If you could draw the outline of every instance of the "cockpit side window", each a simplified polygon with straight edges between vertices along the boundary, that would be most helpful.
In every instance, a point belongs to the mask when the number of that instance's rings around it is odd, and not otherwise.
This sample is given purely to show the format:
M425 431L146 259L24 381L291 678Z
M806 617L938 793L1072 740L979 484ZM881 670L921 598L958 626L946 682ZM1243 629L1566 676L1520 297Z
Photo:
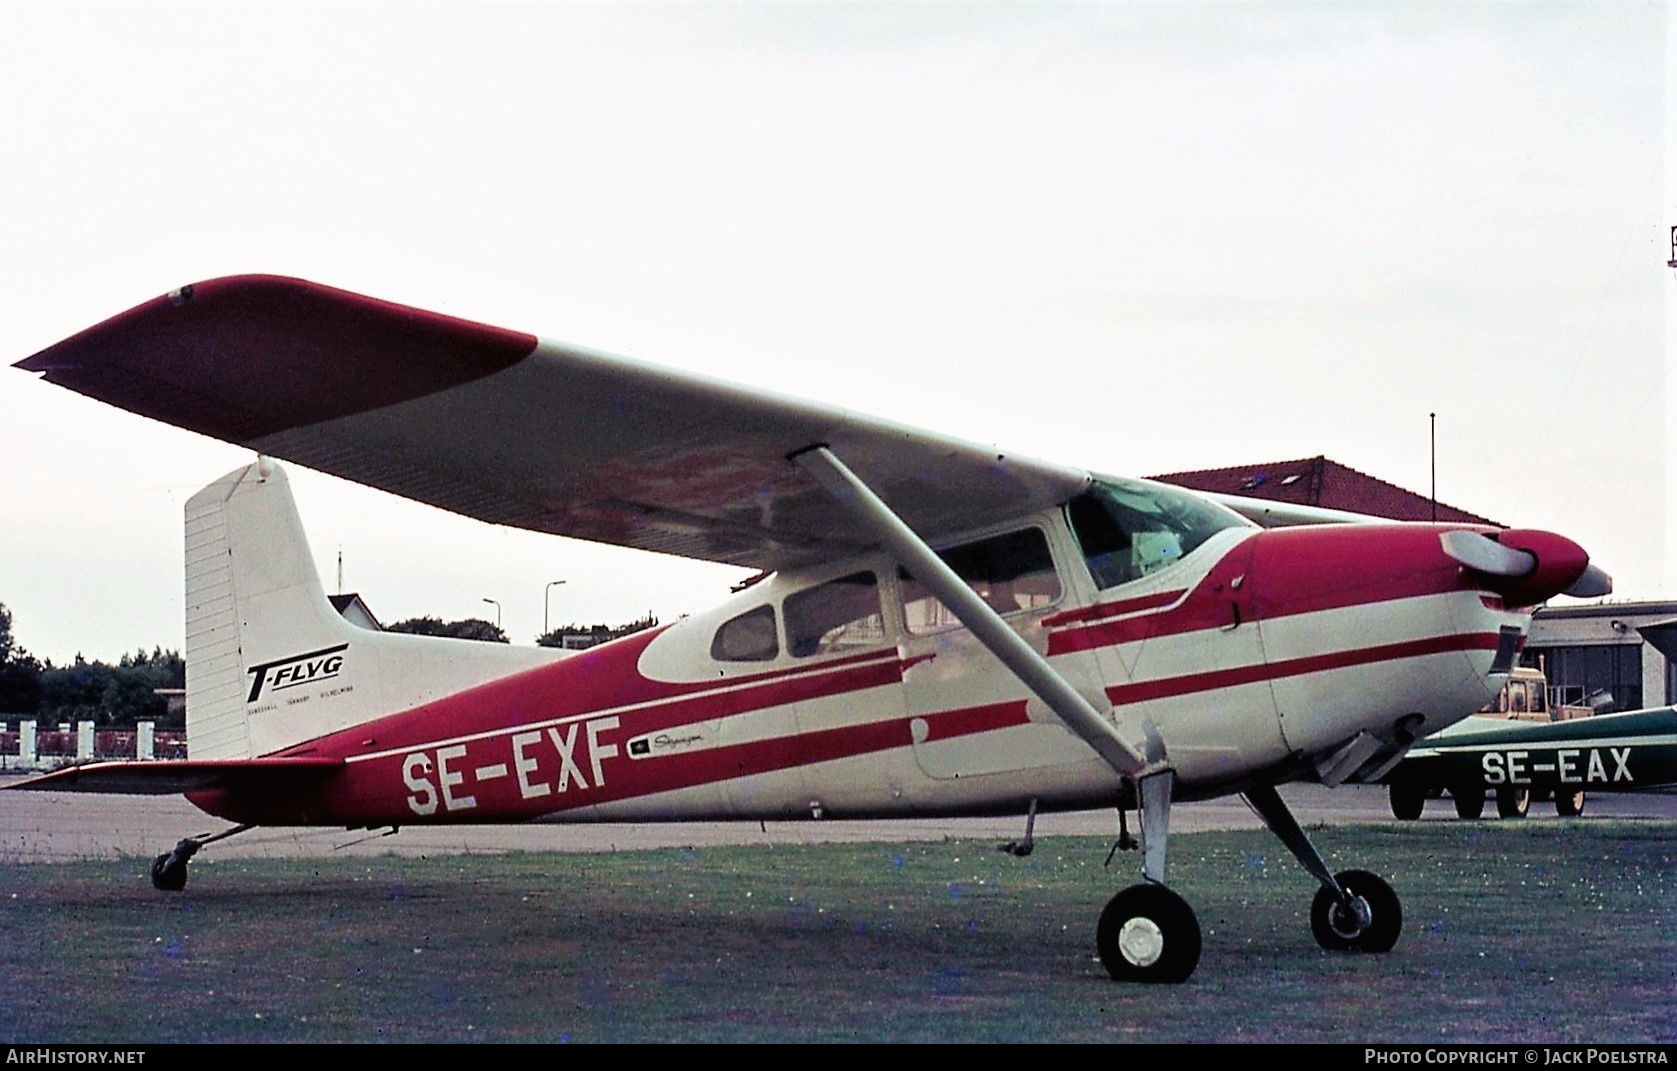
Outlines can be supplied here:
M788 596L783 602L788 650L795 657L804 657L841 651L882 646L886 638L876 576L871 572L858 572Z
M778 656L779 648L773 607L765 605L730 619L719 628L713 639L710 656L717 661L770 661Z
M1047 606L1059 600L1061 588L1044 533L1034 526L938 551L945 563L1000 615ZM925 634L960 624L950 610L920 582L905 570L898 569L907 629L912 633Z
M1133 581L1164 568L1185 557L1219 530L1248 525L1238 515L1192 494L1164 485L1105 478L1096 481L1090 490L1067 504L1067 516L1098 588L1105 589Z

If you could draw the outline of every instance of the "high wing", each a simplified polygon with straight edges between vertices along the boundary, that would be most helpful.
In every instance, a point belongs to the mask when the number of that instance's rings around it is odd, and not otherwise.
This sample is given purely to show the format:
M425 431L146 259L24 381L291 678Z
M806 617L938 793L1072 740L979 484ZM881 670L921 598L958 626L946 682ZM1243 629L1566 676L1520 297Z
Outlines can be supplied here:
M146 795L166 795L217 789L242 789L273 793L320 781L344 768L342 759L301 757L248 759L217 761L116 761L78 765L10 784L7 789L43 791L64 791Z
M1071 497L1090 482L1087 471L998 453L995 449L828 407L278 276L236 276L188 286L129 310L16 364L53 382L136 413L489 522L758 569L779 569L847 554L867 545L842 508L787 457L823 444L859 474L924 538L933 540L982 523L1020 516Z

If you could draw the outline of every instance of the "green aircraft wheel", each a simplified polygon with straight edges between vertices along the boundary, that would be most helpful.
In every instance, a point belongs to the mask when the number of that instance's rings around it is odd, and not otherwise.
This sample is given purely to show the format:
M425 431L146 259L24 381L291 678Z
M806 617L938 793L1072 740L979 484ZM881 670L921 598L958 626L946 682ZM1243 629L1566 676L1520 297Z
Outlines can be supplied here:
M1423 811L1426 798L1426 790L1424 786L1411 782L1394 782L1389 787L1389 800L1391 811L1395 818L1405 821L1414 821L1420 818Z
M1498 814L1502 819L1525 818L1529 810L1530 794L1528 789L1503 786L1496 789L1496 798Z
M1485 806L1485 795L1483 786L1477 785L1452 787L1450 791L1459 819L1479 819L1483 814Z

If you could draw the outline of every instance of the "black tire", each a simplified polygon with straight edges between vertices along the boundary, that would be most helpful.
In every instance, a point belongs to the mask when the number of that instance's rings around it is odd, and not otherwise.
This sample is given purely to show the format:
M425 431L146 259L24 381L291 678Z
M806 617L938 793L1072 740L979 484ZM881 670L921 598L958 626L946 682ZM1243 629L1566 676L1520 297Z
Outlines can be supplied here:
M187 867L184 861L170 862L173 858L172 853L165 853L156 857L151 865L150 876L154 888L161 891L178 892L184 889L187 878Z
M1496 803L1499 817L1505 819L1524 818L1528 814L1531 797L1530 790L1511 786L1502 786L1496 789Z
M1128 887L1111 899L1101 914L1097 932L1097 947L1102 963L1115 981L1176 984L1187 980L1194 971L1201 953L1201 930L1195 914L1185 900L1164 886L1147 884Z
M1485 806L1485 793L1482 785L1454 787L1449 789L1459 818L1471 820L1482 817Z
M1404 821L1414 821L1420 818L1423 811L1427 793L1423 785L1412 782L1394 782L1389 787L1389 799L1391 811L1395 818Z
M1586 793L1582 788L1574 791L1557 791L1555 795L1555 802L1557 814L1563 817L1576 817L1581 815L1584 810Z
M1335 875L1336 882L1353 898L1360 898L1369 909L1366 925L1327 888L1320 888L1313 901L1311 911L1312 932L1321 948L1331 951L1345 951L1376 954L1388 952L1395 944L1402 930L1401 902L1389 885L1375 874L1359 870L1348 870Z

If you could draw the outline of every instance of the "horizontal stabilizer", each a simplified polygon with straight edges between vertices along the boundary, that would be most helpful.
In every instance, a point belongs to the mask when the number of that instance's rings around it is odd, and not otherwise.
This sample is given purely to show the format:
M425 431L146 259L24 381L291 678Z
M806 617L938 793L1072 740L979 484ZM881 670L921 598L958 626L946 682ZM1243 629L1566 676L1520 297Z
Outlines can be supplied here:
M118 761L78 765L4 787L15 790L87 792L138 795L166 795L209 790L282 791L323 780L344 767L342 759L302 757L215 761Z

